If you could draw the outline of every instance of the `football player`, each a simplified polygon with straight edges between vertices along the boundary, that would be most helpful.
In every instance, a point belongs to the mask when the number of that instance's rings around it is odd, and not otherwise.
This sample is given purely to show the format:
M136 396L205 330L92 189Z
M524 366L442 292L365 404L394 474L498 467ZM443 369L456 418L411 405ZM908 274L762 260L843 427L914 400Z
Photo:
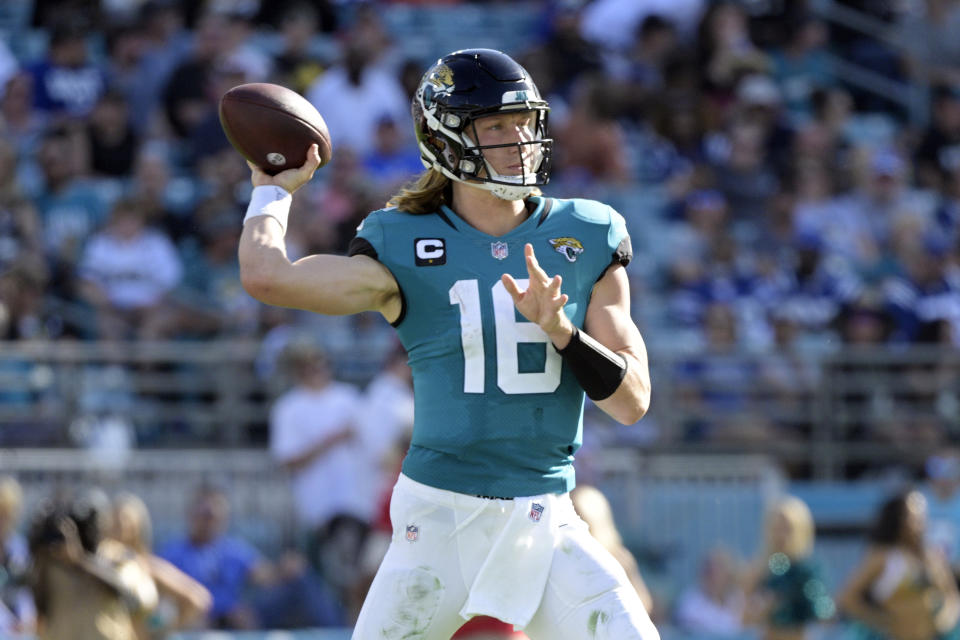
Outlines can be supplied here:
M241 278L247 291L264 303L334 315L378 310L395 328L408 354L415 386L415 422L412 440L390 503L393 538L362 609L352 637L362 640L404 637L445 640L471 616L488 615L512 624L535 640L598 638L655 640L659 636L623 569L578 519L568 494L575 484L573 463L581 438L584 392L604 411L623 424L634 424L649 408L650 383L645 345L630 315L626 266L632 253L623 218L610 207L595 201L544 197L538 189L549 180L552 141L547 134L548 107L527 72L509 56L490 49L457 50L439 60L424 74L411 107L425 173L382 208L367 215L350 247L350 256L312 255L290 263L283 239L292 194L310 178L320 162L314 145L304 166L271 177L252 166L254 188L240 243Z

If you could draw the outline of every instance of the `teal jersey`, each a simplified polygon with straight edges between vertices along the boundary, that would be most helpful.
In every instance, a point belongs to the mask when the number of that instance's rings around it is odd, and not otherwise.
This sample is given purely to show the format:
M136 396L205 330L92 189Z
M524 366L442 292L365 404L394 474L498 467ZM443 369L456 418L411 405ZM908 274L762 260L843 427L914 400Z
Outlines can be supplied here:
M414 480L435 487L475 495L510 497L566 492L574 487L573 455L581 445L583 391L543 331L518 313L500 278L510 273L525 289L527 274L523 250L525 243L532 243L540 264L549 276L562 275L562 291L570 297L564 310L574 325L582 327L592 288L612 263L627 264L632 254L623 217L611 208L595 201L530 198L536 208L525 221L507 234L496 238L473 228L446 206L434 214L412 215L393 208L371 212L360 226L349 252L370 255L387 267L399 284L404 308L394 325L408 354L414 382L415 422L411 446L403 465L403 472Z

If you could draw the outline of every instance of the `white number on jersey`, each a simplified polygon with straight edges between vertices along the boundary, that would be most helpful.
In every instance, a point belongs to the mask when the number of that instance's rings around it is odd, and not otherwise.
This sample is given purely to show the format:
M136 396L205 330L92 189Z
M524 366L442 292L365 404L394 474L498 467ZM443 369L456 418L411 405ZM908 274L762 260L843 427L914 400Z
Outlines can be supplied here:
M499 279L492 288L496 345L497 386L506 394L550 393L556 390L560 383L562 361L555 349L550 348L550 340L539 326L531 322L517 320L513 300ZM485 356L478 280L457 280L449 291L450 304L460 306L461 341L464 355L464 393L484 393ZM546 355L544 372L519 372L518 343L544 343ZM528 285L528 279L518 279L517 283L522 289Z

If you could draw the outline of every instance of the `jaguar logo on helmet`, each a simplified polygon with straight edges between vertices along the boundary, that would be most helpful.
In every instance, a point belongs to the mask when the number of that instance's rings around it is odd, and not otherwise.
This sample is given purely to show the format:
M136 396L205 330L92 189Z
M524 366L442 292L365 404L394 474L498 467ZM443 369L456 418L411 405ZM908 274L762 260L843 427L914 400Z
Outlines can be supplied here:
M433 69L430 73L427 81L439 90L452 90L454 87L453 73L449 66L442 64Z
M524 199L550 180L552 141L547 135L548 106L525 69L504 53L490 49L471 49L456 51L441 58L424 75L413 99L412 111L422 164L453 180L486 190L503 199L510 200ZM502 145L480 145L474 124L477 119L502 112L513 112L528 111L532 113L531 137ZM519 155L525 159L522 169L517 173L500 174L485 157L483 150L515 145Z
M574 237L561 237L557 238L549 239L549 242L557 252L562 254L569 262L574 262L584 250L582 243Z

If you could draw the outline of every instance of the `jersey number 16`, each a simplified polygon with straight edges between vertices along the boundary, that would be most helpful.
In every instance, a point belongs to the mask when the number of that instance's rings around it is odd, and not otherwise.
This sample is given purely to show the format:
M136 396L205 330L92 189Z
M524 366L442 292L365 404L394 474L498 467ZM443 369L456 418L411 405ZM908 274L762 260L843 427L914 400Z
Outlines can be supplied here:
M549 393L556 390L560 383L562 362L561 357L551 346L547 334L535 323L517 320L514 302L499 279L492 288L496 350L497 385L505 394ZM460 306L461 341L464 355L464 393L484 393L485 379L485 347L483 339L483 326L478 281L474 279L456 281L449 291L450 304ZM519 372L518 343L545 343L546 360L543 372ZM528 285L528 279L516 279L522 289Z

